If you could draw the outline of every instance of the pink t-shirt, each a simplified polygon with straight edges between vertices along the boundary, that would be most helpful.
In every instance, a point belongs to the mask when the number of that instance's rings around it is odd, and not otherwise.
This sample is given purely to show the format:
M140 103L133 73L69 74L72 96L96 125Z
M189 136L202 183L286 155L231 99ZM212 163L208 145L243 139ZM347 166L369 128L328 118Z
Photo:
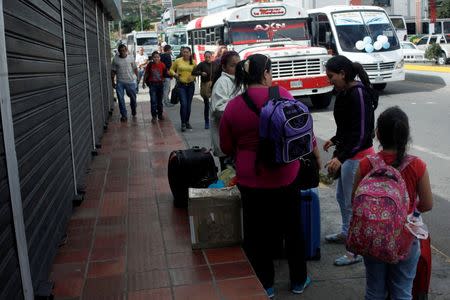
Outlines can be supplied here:
M293 182L297 175L300 167L299 161L295 161L275 168L266 168L262 165L258 166L258 173L255 167L256 153L259 140L259 117L247 106L242 97L239 95L228 102L220 123L220 146L222 151L226 154L235 157L236 171L238 184L246 187L255 188L277 188L289 185ZM259 110L268 99L268 87L253 87L248 89L248 94L255 103ZM280 86L280 95L282 98L293 99L292 95L285 89Z

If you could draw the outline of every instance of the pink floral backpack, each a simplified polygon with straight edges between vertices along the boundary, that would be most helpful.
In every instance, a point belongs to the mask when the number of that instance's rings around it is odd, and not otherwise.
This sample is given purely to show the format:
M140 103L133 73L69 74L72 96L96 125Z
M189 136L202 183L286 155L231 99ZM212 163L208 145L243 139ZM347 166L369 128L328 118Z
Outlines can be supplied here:
M352 203L352 209L353 213L347 238L347 249L354 253L373 257L387 263L396 263L406 258L409 253L413 240L413 236L406 227L409 205L410 201L405 181L400 173L415 157L409 155L404 158L402 163L398 169L386 164L382 158L378 155L372 155L368 157L373 169L362 179L355 193Z

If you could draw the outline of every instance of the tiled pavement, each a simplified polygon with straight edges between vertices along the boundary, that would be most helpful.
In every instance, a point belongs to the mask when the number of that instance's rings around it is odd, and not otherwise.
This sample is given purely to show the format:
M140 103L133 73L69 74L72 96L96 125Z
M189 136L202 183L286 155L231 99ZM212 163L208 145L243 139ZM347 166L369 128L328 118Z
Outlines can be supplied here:
M240 247L192 251L190 244L189 226L186 210L174 208L166 174L167 162L170 151L187 147L174 128L170 120L160 122L155 126L150 123L149 102L139 102L138 116L125 123L119 123L117 113L111 119L98 156L94 158L88 175L86 196L80 207L75 208L67 230L68 242L59 249L50 275L55 284L54 293L56 299L159 299L203 299L207 300L222 299L267 299L263 289Z

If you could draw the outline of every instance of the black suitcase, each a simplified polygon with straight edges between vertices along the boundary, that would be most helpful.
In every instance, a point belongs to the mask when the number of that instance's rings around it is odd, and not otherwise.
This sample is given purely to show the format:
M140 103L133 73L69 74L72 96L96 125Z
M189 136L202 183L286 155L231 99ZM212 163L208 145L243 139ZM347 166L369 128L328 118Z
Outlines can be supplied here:
M183 208L187 207L188 201L188 188L205 188L217 180L217 168L215 164L214 159L210 151L205 148L195 147L190 149L173 151L169 156L168 169L168 177L169 183L174 199L174 204L176 207Z

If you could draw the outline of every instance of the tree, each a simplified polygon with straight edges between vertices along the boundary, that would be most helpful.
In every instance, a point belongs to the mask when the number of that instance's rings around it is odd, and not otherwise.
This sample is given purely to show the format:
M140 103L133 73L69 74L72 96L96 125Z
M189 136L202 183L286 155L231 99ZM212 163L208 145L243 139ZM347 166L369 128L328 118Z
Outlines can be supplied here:
M444 0L440 3L442 3L441 7L439 7L438 12L438 17L441 18L450 18L450 0Z

